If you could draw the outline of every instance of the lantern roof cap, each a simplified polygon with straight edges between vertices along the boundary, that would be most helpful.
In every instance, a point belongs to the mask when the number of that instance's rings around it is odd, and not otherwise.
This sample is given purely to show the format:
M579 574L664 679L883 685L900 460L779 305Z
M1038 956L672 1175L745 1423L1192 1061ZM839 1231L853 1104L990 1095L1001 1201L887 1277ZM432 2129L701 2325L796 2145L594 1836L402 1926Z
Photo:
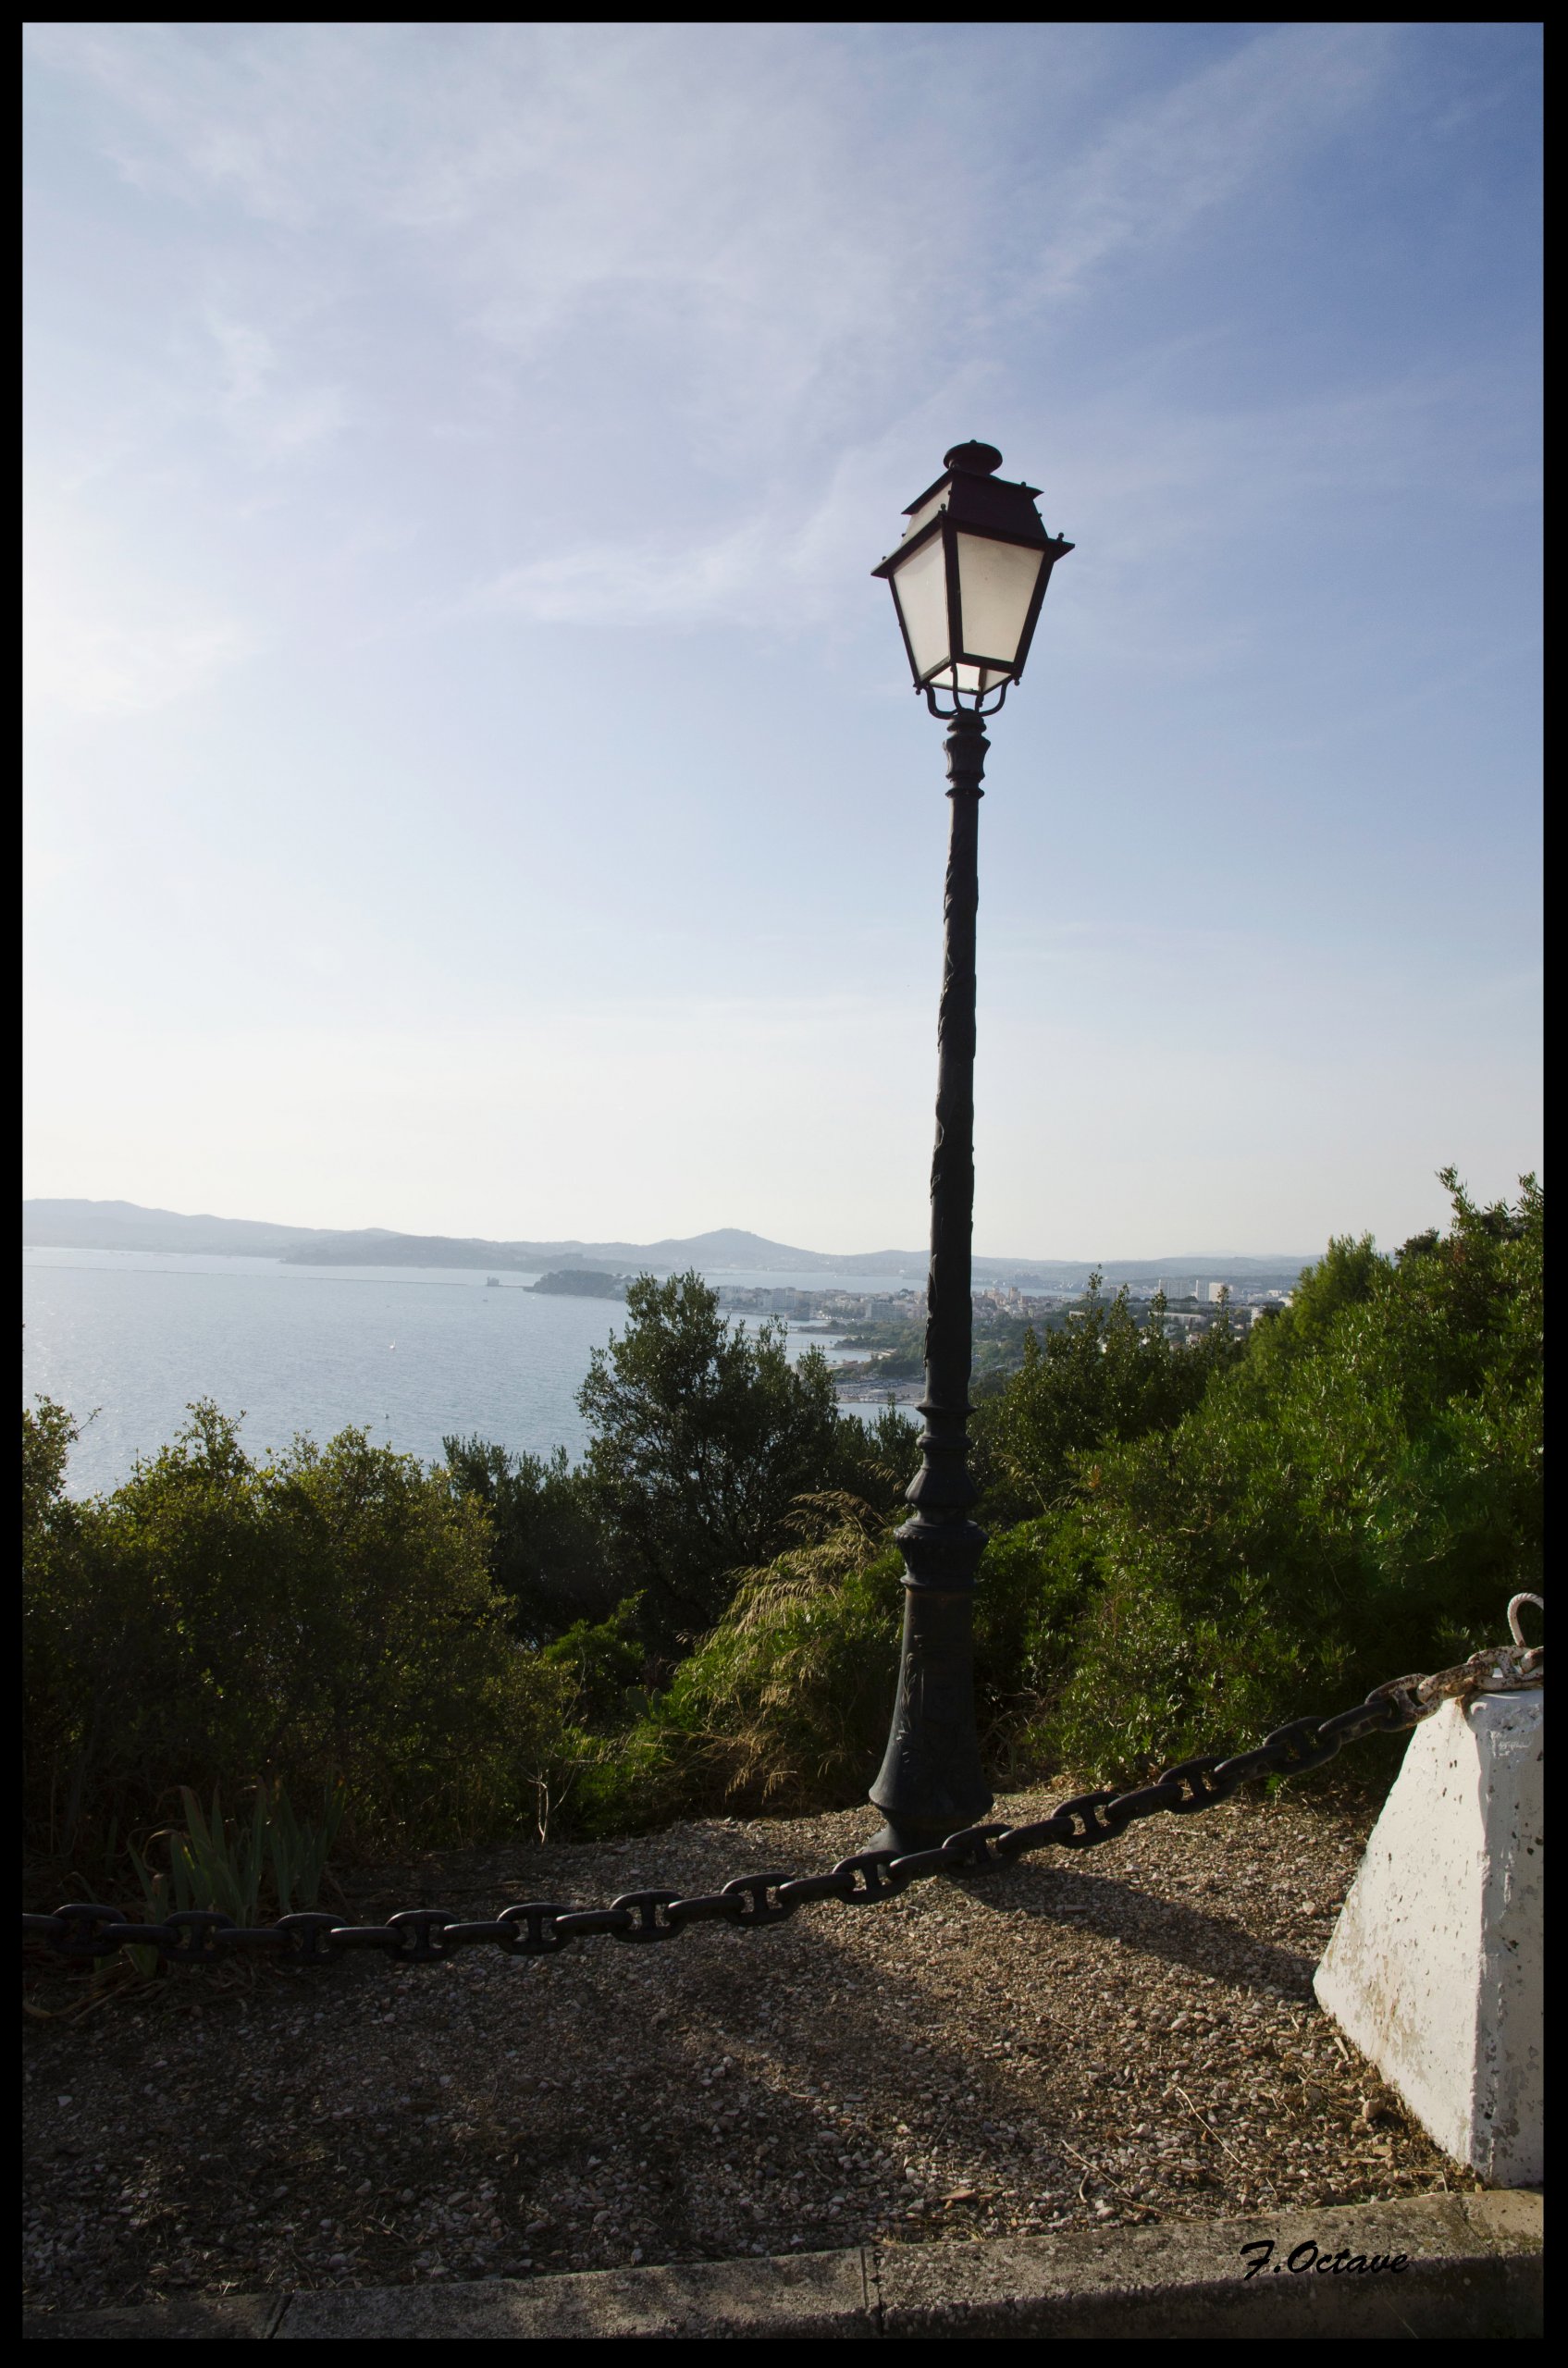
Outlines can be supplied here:
M1050 539L1033 507L1041 489L1021 482L1001 479L994 475L1003 458L996 447L972 440L951 448L945 457L945 473L905 508L904 517L913 520L946 493L943 507L955 526L969 526L1006 538L1042 545ZM927 530L928 521L922 517L919 525L905 529L907 544Z

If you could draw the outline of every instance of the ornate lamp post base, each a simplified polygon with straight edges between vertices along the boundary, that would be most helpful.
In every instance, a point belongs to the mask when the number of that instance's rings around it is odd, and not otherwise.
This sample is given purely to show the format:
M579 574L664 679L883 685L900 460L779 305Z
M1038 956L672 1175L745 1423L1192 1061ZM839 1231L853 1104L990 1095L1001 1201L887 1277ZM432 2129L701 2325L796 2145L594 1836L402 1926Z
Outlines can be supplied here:
M897 1694L883 1765L869 1798L888 1820L868 1847L910 1850L931 1846L982 1817L994 1801L981 1761L974 1710L972 1612L976 1572L986 1535L969 1520L945 1524L920 1515L896 1533L907 1560L906 1607Z

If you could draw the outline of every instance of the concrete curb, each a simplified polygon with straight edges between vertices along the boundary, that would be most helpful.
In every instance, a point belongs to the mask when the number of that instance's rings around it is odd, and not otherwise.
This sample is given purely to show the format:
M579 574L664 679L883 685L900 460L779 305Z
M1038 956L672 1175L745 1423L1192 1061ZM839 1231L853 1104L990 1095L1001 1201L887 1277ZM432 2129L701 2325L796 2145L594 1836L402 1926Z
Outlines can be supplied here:
M1533 2337L1541 2335L1542 2197L1527 2191L1489 2191L1210 2223L1172 2223L988 2242L897 2245L772 2259L664 2266L507 2281L186 2300L142 2308L24 2315L24 2337L285 2339L413 2339L1056 2337L1068 2338L1314 2337Z

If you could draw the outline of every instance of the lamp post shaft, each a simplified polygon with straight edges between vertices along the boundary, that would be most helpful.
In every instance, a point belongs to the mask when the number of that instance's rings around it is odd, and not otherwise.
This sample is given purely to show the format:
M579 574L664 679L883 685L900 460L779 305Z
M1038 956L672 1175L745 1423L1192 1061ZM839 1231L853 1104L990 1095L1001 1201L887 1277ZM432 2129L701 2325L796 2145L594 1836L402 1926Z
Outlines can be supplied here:
M945 899L945 959L939 1015L935 1143L932 1161L921 1466L906 1495L915 1513L896 1533L906 1562L906 1610L897 1695L884 1762L870 1797L888 1820L874 1846L923 1846L982 1815L993 1800L981 1763L974 1704L972 1625L973 1596L985 1535L969 1516L978 1492L969 1473L967 1427L972 1345L971 1268L978 813L988 739L978 714L963 709L951 717L945 743L952 811Z

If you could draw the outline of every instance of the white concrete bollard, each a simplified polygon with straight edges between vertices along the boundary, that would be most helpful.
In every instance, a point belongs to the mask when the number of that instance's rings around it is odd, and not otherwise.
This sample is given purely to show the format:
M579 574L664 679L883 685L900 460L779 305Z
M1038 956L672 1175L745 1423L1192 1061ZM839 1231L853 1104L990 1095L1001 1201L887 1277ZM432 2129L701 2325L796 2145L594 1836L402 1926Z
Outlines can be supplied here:
M1482 1695L1464 1708L1451 1700L1415 1731L1314 1981L1318 2000L1445 2152L1494 2185L1530 2185L1543 2180L1542 2029L1544 1996L1542 1869L1543 1692Z

